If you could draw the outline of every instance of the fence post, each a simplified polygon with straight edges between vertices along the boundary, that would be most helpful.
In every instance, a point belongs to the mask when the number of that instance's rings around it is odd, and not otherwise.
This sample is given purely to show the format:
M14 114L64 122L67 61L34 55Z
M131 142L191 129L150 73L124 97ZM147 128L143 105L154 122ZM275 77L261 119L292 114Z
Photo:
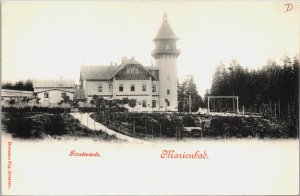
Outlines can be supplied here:
M135 121L134 119L133 125L134 137L135 138L136 137L135 134L136 136L135 129Z
M159 124L160 126L160 137L162 137L161 128L161 123Z
M152 126L152 140L154 140L154 135L153 128L153 124Z

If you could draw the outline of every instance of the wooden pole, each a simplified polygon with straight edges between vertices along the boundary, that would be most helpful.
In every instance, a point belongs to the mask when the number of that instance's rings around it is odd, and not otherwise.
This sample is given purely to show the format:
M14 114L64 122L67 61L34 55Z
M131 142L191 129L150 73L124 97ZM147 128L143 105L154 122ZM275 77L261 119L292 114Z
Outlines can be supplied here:
M239 114L239 97L237 97L237 114Z
M154 136L153 125L152 126L152 140L154 140Z
M203 137L203 130L201 128L201 140Z
M280 119L280 101L278 97L278 116Z
M207 113L210 114L210 108L209 110L210 106L209 108L210 97L208 95L208 100Z
M87 128L88 126L88 112L87 114Z
M192 104L191 95L189 93L189 113L191 113L191 108Z
M162 137L161 127L161 123L159 124L160 126L160 137Z
M136 134L135 131L135 119L133 123L133 126L134 138Z
M213 99L214 103L214 107L213 111L216 112L215 109L215 98Z

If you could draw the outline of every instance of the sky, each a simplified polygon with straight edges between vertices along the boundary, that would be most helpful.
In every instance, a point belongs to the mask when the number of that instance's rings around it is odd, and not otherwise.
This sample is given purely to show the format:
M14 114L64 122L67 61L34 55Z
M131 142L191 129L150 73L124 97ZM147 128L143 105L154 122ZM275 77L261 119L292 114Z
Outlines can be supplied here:
M197 1L41 1L3 1L2 6L2 32L1 50L2 82L32 79L57 79L61 77L79 82L80 66L85 65L108 65L112 62L120 64L122 56L133 57L143 65L148 66L155 62L150 53L154 48L153 40L162 22L163 13L167 13L169 22L175 33L180 39L177 44L182 53L178 58L178 75L180 82L189 74L193 75L200 94L204 94L205 90L210 88L213 74L217 65L221 62L229 64L231 60L235 59L243 66L250 68L258 68L266 63L270 59L280 62L281 57L285 55L293 57L300 54L300 4L292 1ZM294 7L288 12L286 3L291 3Z

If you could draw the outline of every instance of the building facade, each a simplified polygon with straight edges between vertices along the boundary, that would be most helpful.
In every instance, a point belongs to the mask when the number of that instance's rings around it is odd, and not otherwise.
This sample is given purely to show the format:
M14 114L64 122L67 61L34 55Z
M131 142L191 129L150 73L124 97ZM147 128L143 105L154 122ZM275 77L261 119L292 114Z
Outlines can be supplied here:
M82 66L80 73L80 81L86 98L90 101L94 95L109 99L121 99L125 98L137 100L137 105L135 108L136 111L177 111L177 58L181 52L176 47L176 42L178 39L168 22L166 13L163 17L163 22L156 36L153 41L155 42L155 49L151 52L155 60L155 66L144 66L133 58L128 59L124 57L119 65L97 66Z
M33 81L34 93L34 95L38 98L40 98L40 103L45 104L50 103L48 104L54 103L58 103L62 101L63 101L67 96L69 100L73 100L74 94L74 88L75 84L73 80L64 80L60 79L58 80L37 80Z
M33 91L25 91L17 90L5 89L1 89L1 99L2 101L6 101L13 100L13 99L17 102L19 102L25 98L32 98L33 96Z

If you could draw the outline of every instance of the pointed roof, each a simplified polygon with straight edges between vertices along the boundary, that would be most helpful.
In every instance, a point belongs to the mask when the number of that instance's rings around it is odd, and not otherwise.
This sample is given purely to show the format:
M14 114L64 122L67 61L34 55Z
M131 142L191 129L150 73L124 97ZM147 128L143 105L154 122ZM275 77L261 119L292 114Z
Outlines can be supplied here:
M175 34L170 25L168 21L167 15L165 12L163 18L163 23L162 23L158 32L154 39L155 42L155 40L168 39L172 39L177 40L179 39Z

